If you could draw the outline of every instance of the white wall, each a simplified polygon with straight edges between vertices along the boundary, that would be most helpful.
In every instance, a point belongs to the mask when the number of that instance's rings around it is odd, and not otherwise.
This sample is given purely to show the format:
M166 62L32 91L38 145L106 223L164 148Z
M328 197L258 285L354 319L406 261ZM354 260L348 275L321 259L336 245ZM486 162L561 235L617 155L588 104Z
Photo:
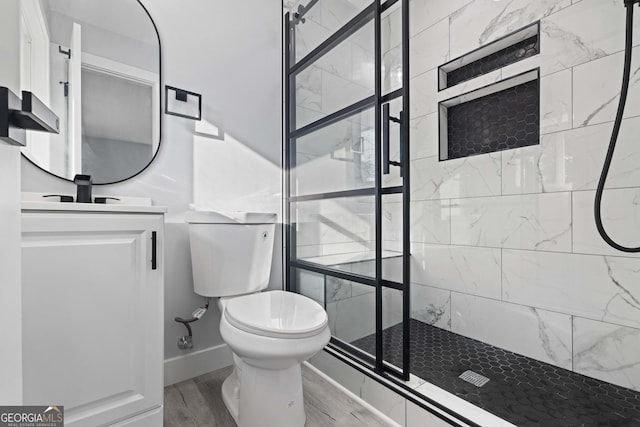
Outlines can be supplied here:
M19 149L0 142L0 321L0 339L3 349L0 354L0 405L22 404L22 345L20 320L22 316L21 295L20 207L20 170ZM12 40L16 43L0 43L0 86L5 86L18 95L20 87L20 58L19 41L20 37L19 14L19 0L5 0L3 4L3 12L0 16L0 40Z
M165 287L165 358L187 354L176 347L177 339L185 333L184 327L172 321L175 316L188 316L202 300L193 293L188 232L183 219L191 204L223 210L246 210L280 212L281 204L281 3L277 0L250 2L196 0L179 5L169 0L143 0L159 30L162 46L162 83L203 94L203 123L163 114L162 143L156 160L144 173L122 184L96 187L93 193L151 197L156 205L167 205ZM22 160L23 191L37 191L75 193L74 185L50 176ZM194 352L223 343L218 331L219 314L215 305L203 320L194 324ZM281 238L276 244L270 287L281 287ZM207 123L217 128L218 132L203 128ZM222 138L210 137L220 131Z

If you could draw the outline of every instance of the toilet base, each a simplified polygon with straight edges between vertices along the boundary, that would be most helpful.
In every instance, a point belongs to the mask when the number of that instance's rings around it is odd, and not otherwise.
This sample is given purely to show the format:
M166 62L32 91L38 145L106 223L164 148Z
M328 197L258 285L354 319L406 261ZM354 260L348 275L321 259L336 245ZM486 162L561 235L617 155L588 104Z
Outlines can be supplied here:
M239 394L239 383L236 374L236 370L234 365L234 369L231 375L224 380L222 387L222 396L223 402L225 406L231 415L237 426L238 424Z
M222 395L224 403L239 427L262 427L267 426L290 427L303 427L306 421L302 388L301 365L297 364L285 369L277 370L258 368L241 361L237 362L238 357L234 354L234 369L231 375L225 379L222 388Z

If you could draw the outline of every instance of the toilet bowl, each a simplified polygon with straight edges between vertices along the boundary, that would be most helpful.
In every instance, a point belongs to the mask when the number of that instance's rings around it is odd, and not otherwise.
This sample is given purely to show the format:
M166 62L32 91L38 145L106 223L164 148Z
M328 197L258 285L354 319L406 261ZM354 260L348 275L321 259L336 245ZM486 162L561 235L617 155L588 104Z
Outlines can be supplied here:
M304 408L301 372L301 363L319 351L329 342L330 336L326 312L318 303L304 296L284 291L264 291L268 285L273 248L276 215L260 213L189 212L185 217L189 227L191 253L195 292L206 297L219 297L218 304L221 312L220 331L222 337L232 351L234 367L232 374L223 382L222 393L224 403L239 427L303 427L306 419Z
M270 291L227 299L221 302L222 317L220 327L221 335L234 354L234 371L224 382L222 392L224 402L239 426L265 426L302 427L305 423L304 405L300 364L319 351L329 342L330 336L326 312L318 303L300 295L281 291Z

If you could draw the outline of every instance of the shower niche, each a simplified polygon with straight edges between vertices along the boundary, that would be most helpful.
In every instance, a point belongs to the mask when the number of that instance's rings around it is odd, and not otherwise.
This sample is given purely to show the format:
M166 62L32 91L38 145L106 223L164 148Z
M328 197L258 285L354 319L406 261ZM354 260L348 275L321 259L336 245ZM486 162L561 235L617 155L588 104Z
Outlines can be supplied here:
M540 72L538 67L486 86L460 94L439 102L438 106L439 118L439 159L442 161L539 144L540 114ZM438 89L455 92L457 85L494 71L506 66L538 54L540 50L539 37L539 21L447 63L438 68Z
M448 160L516 148L539 144L540 117L539 112L540 97L539 84L539 70L535 69L530 71L465 94L440 102L439 108L440 160Z

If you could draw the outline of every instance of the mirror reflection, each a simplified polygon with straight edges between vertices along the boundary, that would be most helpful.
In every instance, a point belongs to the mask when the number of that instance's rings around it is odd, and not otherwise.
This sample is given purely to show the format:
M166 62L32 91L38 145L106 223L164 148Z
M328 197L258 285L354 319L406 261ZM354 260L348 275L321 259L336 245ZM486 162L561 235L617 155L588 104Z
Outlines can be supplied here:
M31 91L55 112L60 119L60 135L28 132L27 147L23 148L23 154L40 168L65 179L72 179L77 174L90 174L96 184L112 183L128 179L141 171L152 161L160 143L160 48L158 36L154 23L138 0L22 0L21 77L21 89Z

